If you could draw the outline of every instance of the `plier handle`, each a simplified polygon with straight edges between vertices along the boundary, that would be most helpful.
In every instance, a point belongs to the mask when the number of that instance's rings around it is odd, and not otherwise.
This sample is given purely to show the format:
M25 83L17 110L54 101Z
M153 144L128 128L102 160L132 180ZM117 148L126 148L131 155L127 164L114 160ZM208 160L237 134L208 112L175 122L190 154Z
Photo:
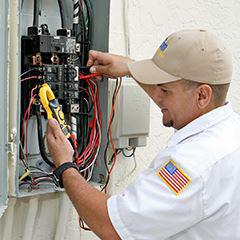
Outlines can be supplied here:
M39 94L40 100L47 114L47 116L48 120L53 118L57 120L64 134L67 138L70 138L71 136L70 132L67 125L65 121L64 114L61 109L59 104L58 99L56 99L54 94L50 87L47 83L43 83L39 91Z

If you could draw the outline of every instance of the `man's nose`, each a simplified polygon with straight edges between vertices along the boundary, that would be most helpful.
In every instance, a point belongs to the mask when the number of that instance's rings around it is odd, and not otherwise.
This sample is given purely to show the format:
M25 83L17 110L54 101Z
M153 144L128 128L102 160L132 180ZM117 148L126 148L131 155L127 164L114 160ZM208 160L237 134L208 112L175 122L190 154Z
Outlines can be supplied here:
M162 101L162 97L163 97L161 93L161 91L159 91L159 87L155 85L156 86L151 86L153 87L152 90L152 100L153 98L154 102L158 102L158 103Z

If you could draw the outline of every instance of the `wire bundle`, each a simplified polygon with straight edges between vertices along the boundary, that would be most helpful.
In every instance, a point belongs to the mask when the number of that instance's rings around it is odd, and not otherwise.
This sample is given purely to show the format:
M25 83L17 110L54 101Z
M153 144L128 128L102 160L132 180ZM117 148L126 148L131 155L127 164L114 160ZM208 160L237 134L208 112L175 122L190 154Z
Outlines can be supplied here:
M97 74L93 74L85 75L81 74L78 80L85 84L85 88L80 87L81 92L86 96L85 100L86 108L89 113L86 115L88 120L84 122L86 126L85 132L86 132L83 136L85 141L87 142L86 146L82 145L81 149L80 147L81 143L77 141L77 139L73 133L72 138L73 146L76 152L74 160L79 167L80 171L87 181L91 179L94 167L96 163L97 157L100 149L102 136L101 137L102 121L102 116L100 107L98 83L94 78ZM32 113L32 107L38 99L38 94L33 92L39 90L37 85L31 91L30 100L27 108L24 113L24 116L22 121L20 145L20 157L23 163L25 170L24 176L19 177L21 181L25 178L33 173L30 169L34 166L29 166L28 161L28 157L29 153L28 148L28 122ZM38 182L32 180L35 178L31 176L32 181L31 184L36 184L41 183L42 178L44 182L47 178L49 181L49 173L46 174L39 169L38 174L42 175L38 178ZM27 81L36 81L37 77L32 75L31 77L26 77L20 80L22 84ZM37 113L38 126L42 126L39 123L41 116L41 112ZM38 136L40 141L42 137L42 129L39 133L39 127L38 130ZM50 166L54 167L54 164L49 164L51 160L46 161L46 159L44 159ZM42 140L40 145L44 144ZM89 114L91 111L91 115ZM47 155L46 153L43 155ZM41 147L40 150L41 153Z
M90 98L93 107L92 112L93 110L93 116L91 120L88 124L89 129L88 142L87 146L84 150L76 160L76 164L80 167L80 171L89 181L90 179L93 171L94 165L96 162L97 156L100 149L101 141L101 137L102 119L99 98L98 84L97 84L96 80L92 79L92 75L86 76L80 75L79 78L84 80L86 82L87 86L87 88L83 90L85 90Z

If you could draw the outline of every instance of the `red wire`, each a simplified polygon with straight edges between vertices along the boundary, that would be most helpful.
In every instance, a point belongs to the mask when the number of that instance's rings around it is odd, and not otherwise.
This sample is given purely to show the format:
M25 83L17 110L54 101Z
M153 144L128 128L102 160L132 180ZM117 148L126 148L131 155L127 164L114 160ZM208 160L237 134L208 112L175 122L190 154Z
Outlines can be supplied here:
M31 91L31 95L29 104L27 109L24 114L24 118L22 124L22 132L21 141L23 146L26 146L25 151L26 158L28 159L28 123L30 116L30 111L32 104L34 100L37 95L38 94L33 95L34 90L38 89L36 85ZM24 134L24 122L25 124L25 129L26 133L25 144L23 144Z
M88 144L85 149L81 155L76 161L78 165L80 165L84 163L86 159L88 159L92 154L92 157L88 163L86 167L90 165L94 159L95 157L96 152L100 144L100 135L99 131L101 131L102 130L98 129L97 122L97 118L99 119L99 123L101 129L101 119L99 116L100 114L100 108L98 96L98 88L96 84L96 82L91 83L87 78L91 78L94 76L87 75L87 77L83 79L85 79L88 86L88 89L90 93L89 95L93 104L93 111L94 109L93 117L90 123L89 124L90 129L91 127L91 131L89 136L89 140Z
M100 137L99 131L101 130L99 128L97 132L98 125L97 127L97 117L99 120L99 116L96 115L101 111L97 109L99 108L98 107L96 103L98 102L98 89L96 89L96 95L94 95L94 91L90 83L91 82L88 82L89 88L92 93L92 94L94 97L93 101L94 105L94 117L92 121L92 128L93 130L91 136L91 143L93 140L94 135L95 137L93 144L93 151L90 151L89 152L88 156L89 155L94 151L95 152L96 152L98 147L99 147L100 141L99 137ZM93 155L93 160L94 158L94 153ZM99 123L100 125L100 122ZM101 126L100 127L101 129Z
M100 107L98 92L98 89L95 81L91 80L88 80L96 76L99 76L99 74L92 74L84 76L80 73L79 79L85 79L87 84L88 84L88 89L90 93L89 96L90 96L93 103L94 108L94 112L93 117L90 123L89 124L90 129L91 127L91 131L89 137L89 141L87 146L81 155L76 161L78 165L84 164L83 163L92 153L93 157L91 160L95 159L94 158L94 153L95 155L98 147L99 147L100 142L100 138L99 131L102 129L97 130L97 118L98 116L100 128L102 127L102 123ZM110 141L114 156L113 162L111 167L108 173L107 179L109 179L115 165L117 157L116 150L114 145L112 133L111 129L111 125L113 120L114 109L116 101L117 96L119 92L122 83L122 79L120 77L120 81L117 89L114 96L113 97L113 102L110 117L108 128L109 135ZM91 161L89 161L86 167L90 165ZM105 185L105 189L106 191L106 187ZM85 89L82 90L86 91Z
M110 169L109 170L107 176L107 178L105 186L103 188L106 194L106 188L111 174L115 165L117 159L117 155L113 140L111 128L111 126L113 119L114 113L114 109L117 97L118 94L122 83L122 78L120 78L120 81L117 89L114 96L113 97L114 100L113 101L111 112L108 128L109 135L110 141L114 156L113 162Z
M80 74L79 77L80 80L85 79L90 79L94 77L100 76L100 74L98 73L91 73L93 74L86 75Z
M72 133L71 135L71 139L72 137L74 147L75 153L76 158L78 158L78 145L75 134Z

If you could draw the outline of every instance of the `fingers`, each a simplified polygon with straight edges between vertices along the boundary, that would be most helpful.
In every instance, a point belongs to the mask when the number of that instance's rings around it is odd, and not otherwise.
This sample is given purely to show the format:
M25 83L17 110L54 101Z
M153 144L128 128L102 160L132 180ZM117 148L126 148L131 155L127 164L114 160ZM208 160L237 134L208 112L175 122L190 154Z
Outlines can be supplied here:
M117 55L91 50L89 52L89 59L87 64L90 68L90 72L92 73L96 73L110 77L122 77L126 75L129 75L129 70L127 65L128 63L134 61L129 58Z
M58 123L55 119L50 119L48 123L47 140L48 148L52 158L54 161L56 167L60 166L63 163L72 161L72 157L74 152L72 147L70 143L63 133Z
M101 59L101 56L98 56L102 54L101 53L97 51L91 50L89 52L89 56L87 64L88 67L90 67L89 71L92 73L102 73L98 71L96 66L100 65L99 64L99 59ZM98 80L99 80L103 77L101 77L99 75Z
M106 53L98 51L92 50L89 51L89 56L87 64L87 66L90 66L88 67L95 65L107 65L111 63L112 59L111 54Z
M95 65L91 67L90 70L91 73L98 73L102 75L109 75L109 67L107 66L99 65Z
M88 67L94 65L94 63L97 63L95 62L99 60L97 59L101 59L101 57L102 53L98 51L92 50L89 51L89 56L87 64Z

